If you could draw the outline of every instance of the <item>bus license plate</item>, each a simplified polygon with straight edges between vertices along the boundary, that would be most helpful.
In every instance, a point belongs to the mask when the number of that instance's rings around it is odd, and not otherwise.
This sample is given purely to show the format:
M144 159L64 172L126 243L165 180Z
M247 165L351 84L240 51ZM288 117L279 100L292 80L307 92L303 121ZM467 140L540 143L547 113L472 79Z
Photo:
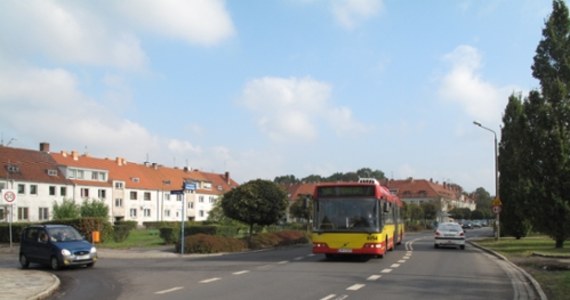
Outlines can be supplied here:
M337 251L340 253L352 253L352 249L342 248Z

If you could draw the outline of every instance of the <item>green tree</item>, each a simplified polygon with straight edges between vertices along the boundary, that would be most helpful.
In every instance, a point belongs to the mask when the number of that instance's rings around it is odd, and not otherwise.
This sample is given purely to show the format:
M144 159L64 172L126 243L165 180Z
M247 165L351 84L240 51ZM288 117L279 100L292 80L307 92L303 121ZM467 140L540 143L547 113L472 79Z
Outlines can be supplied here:
M298 180L294 175L286 175L284 176L279 176L274 178L273 182L277 184L281 184L286 185L291 184L295 184L300 182L299 178Z
M506 235L511 235L518 239L527 235L531 228L531 222L530 218L532 209L527 202L530 189L530 184L527 169L528 159L524 154L526 150L530 145L526 139L525 128L525 119L523 105L523 99L519 96L511 95L508 102L503 118L503 125L501 133L501 142L499 146L499 172L501 175L499 179L499 183L501 194L502 208L500 225L502 229L501 232Z
M424 214L424 218L426 226L430 220L435 220L436 218L438 209L434 203L430 202L424 202L420 204L420 205Z
M103 201L95 199L90 200L92 201L86 200L84 201L80 208L80 211L81 217L89 217L104 218L108 218L109 216L109 208Z
M309 230L310 222L312 218L312 213L313 207L311 198L307 196L300 195L293 203L289 208L289 212L292 217L304 221L307 226L307 230Z
M80 217L80 206L70 199L64 199L60 205L54 201L53 208L53 220L75 219Z
M249 234L251 239L253 232L254 225L270 225L275 224L284 218L288 203L286 192L273 182L265 180L257 179L248 182L240 186L225 193L221 204L225 215L231 218L242 222L249 225Z
M529 199L534 200L532 204L534 218L532 223L536 228L552 237L555 241L555 248L562 248L565 240L570 237L570 91L570 22L568 10L563 0L554 0L552 13L547 20L543 32L543 38L538 45L532 68L532 75L540 81L541 92L532 91L525 105L525 112L527 119L527 136L532 145L526 154L528 160L534 164L530 166L529 181L532 185Z

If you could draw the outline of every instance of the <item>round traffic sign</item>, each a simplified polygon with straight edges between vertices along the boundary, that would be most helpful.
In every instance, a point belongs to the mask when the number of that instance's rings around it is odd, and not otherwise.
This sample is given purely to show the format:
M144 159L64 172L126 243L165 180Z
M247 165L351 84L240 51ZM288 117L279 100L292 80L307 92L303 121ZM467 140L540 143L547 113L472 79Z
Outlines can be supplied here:
M6 191L3 196L4 200L10 204L16 200L16 194L12 191Z
M492 209L495 214L499 214L501 211L501 206L495 205L497 206L493 206Z

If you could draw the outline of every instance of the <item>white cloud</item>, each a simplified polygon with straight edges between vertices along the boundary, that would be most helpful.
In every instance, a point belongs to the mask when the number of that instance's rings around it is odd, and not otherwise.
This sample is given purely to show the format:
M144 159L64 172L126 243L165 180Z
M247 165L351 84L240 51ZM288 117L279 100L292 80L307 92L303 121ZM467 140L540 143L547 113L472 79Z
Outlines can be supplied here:
M129 1L119 1L118 6L123 14L133 21L137 27L143 28L152 32L193 43L208 45L216 44L232 36L235 32L234 26L222 0L195 0L191 1L181 0L163 0L159 1L149 0L127 0Z
M344 0L340 1L333 1L332 6L332 11L338 22L345 28L352 29L362 22L378 14L381 10L383 6L382 0Z
M99 11L89 9L88 5L80 5L81 2L66 2L44 0L40 1L11 1L3 2L0 6L0 18L4 19L4 26L0 26L0 36L3 36L3 41L0 47L0 53L13 57L20 57L26 54L59 62L111 66L127 69L138 69L145 66L147 58L140 46L140 42L134 34L108 24Z
M318 122L323 119L341 135L349 133L361 133L365 127L353 119L350 109L343 107L335 107L329 102L331 88L328 84L309 78L287 78L265 77L248 82L243 92L242 103L258 116L257 123L261 130L271 138L276 141L296 140L309 141L314 140L318 134Z
M201 148L193 145L190 142L176 139L171 139L168 143L168 149L174 153L191 154L198 154L202 152Z
M481 55L477 49L473 47L465 45L461 45L450 53L444 56L444 60L450 64L450 69L441 79L439 90L439 94L443 99L452 103L459 104L468 115L475 120L498 126L501 120L501 115L507 101L508 97L512 92L518 89L514 86L497 87L481 78L479 71L482 66L482 60Z

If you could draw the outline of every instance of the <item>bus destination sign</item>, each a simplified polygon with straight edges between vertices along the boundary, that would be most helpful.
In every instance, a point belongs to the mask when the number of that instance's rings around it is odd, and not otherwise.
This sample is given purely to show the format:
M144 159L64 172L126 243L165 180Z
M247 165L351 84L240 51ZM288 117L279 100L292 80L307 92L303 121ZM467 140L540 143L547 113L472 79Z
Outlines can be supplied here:
M321 186L317 188L317 193L318 197L371 197L375 196L375 186L367 185L356 185L352 186L348 185L346 186Z

